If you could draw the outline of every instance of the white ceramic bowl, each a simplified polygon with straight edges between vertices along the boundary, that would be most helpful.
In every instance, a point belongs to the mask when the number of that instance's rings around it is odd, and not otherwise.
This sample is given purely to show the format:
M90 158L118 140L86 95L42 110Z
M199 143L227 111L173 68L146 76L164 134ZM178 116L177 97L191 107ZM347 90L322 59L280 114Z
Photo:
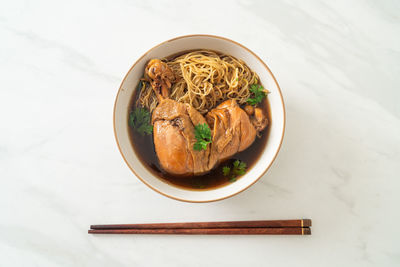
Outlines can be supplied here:
M138 178L148 186L159 193L174 199L189 202L209 202L224 199L234 195L248 188L263 176L269 168L277 155L283 140L285 125L285 112L283 98L278 84L272 73L265 63L255 54L247 48L240 44L231 40L217 36L205 35L189 35L175 38L164 42L156 46L151 49L138 59L128 72L122 82L117 95L114 108L114 130L117 143L120 151L125 161L129 167ZM270 131L266 146L259 159L247 173L235 182L220 188L199 191L182 189L166 183L156 177L149 171L145 168L135 153L130 143L127 123L130 100L143 73L146 63L153 58L160 58L183 51L194 49L208 49L222 52L233 56L246 62L247 65L258 74L263 84L270 92L268 99L270 106L271 118Z

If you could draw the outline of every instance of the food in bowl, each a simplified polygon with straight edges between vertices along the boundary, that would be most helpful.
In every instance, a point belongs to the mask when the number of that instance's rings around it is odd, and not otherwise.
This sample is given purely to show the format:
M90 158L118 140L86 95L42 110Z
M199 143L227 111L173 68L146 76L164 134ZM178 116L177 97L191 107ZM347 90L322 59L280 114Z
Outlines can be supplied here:
M161 58L155 58L148 61L130 103L128 120L131 143L139 159L148 170L160 179L168 183L185 189L204 190L216 188L235 182L251 168L260 156L267 142L271 117L267 96L269 92L262 84L258 75L248 67L244 61L221 52L204 49L182 52Z

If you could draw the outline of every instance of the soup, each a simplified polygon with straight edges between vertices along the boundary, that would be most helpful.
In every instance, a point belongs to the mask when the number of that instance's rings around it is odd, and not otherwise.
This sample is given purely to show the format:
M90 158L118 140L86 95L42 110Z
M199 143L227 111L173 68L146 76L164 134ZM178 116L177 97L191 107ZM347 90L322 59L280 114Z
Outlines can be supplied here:
M145 74L132 97L129 111L130 137L133 148L143 165L157 177L167 183L187 189L204 190L220 187L234 182L250 169L260 156L267 142L270 122L270 111L266 95L267 91L262 86L256 73L252 72L245 63L233 57L214 51L203 50L199 51L184 52L159 60L151 60L145 70ZM157 70L162 72L157 79Z

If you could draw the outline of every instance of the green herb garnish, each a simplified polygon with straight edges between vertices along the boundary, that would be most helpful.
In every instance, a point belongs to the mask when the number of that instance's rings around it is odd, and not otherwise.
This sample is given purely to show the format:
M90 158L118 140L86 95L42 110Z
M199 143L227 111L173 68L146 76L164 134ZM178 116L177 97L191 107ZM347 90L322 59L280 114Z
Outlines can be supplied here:
M238 160L236 160L233 164L233 171L232 171L236 176L241 175L243 175L245 172L247 165L245 162Z
M223 167L222 171L224 176L230 176L230 182L234 182L236 181L238 176L242 175L246 172L246 168L247 166L245 162L238 160L237 160L233 162L233 167L225 166Z
M150 135L153 131L153 127L150 123L150 114L148 110L144 108L136 108L135 110L130 112L129 119L129 125L140 134L143 136L146 134Z
M253 98L249 98L247 99L247 103L254 106L262 102L262 100L266 95L266 94L262 85L257 84L253 84L250 86L250 90L254 95L254 97Z
M207 144L211 143L211 131L207 123L203 123L205 124L199 124L195 126L195 137L197 141L194 145L193 148L194 150L201 151L202 149L206 150L207 148Z
M224 176L229 176L231 169L230 167L226 166L224 166L222 170Z

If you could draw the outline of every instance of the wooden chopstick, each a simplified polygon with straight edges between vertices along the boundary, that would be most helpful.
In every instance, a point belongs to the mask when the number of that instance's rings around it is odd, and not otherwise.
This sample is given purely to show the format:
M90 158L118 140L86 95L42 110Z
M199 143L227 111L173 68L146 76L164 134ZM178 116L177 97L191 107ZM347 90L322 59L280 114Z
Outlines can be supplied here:
M311 229L307 227L301 228L290 227L288 228L266 228L259 227L255 228L197 228L193 229L183 228L172 229L168 228L162 229L96 229L88 230L88 233L93 234L164 234L171 235L169 234L188 235L311 235Z
M197 222L175 223L158 223L136 224L123 224L101 225L91 225L90 228L93 229L193 229L216 228L297 228L310 227L312 223L311 219L299 219L295 220L270 220L248 221L233 221L211 222Z

